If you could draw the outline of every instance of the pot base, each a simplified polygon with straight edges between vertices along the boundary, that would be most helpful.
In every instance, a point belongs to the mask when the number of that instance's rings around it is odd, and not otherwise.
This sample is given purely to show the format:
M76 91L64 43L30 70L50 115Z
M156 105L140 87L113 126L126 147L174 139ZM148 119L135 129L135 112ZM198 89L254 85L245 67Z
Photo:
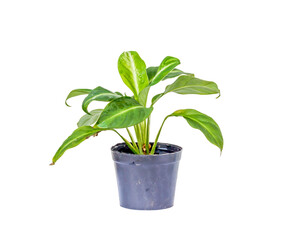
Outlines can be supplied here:
M120 207L127 209L134 210L139 210L143 211L141 210L149 211L162 210L170 208L174 206L174 205L169 206L165 207L157 208L152 208L146 209L136 208L128 207L120 205Z

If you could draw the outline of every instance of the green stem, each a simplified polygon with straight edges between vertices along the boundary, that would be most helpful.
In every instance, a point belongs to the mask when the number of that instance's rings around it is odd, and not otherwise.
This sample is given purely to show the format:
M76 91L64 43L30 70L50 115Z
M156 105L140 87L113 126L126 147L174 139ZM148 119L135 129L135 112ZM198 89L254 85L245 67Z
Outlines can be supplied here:
M143 129L144 141L143 143L146 143L147 137L147 122L145 119L142 124L143 128L142 131Z
M126 128L127 131L132 143L134 148L138 151L138 148L135 141L133 136L128 128Z
M117 133L123 140L126 144L132 151L133 153L138 154L139 154L137 150L136 152L136 150L127 139L126 139L120 134L115 130L113 128L113 131Z
M144 137L142 132L142 128L140 124L138 124L138 130L140 138L141 146L142 148L143 141L143 137Z
M150 115L147 120L146 131L146 149L148 155L149 153L149 141L150 127Z
M164 124L166 120L169 116L169 115L166 117L165 117L164 121L163 121L161 126L156 137L154 144L152 147L151 152L150 154L154 154L157 144L161 131Z
M139 152L139 154L143 154L142 149L142 145L140 133L138 126L139 125L135 125L134 127L135 131L138 144Z
M139 130L141 138L142 146L145 142L144 127L144 122L143 122L139 124Z

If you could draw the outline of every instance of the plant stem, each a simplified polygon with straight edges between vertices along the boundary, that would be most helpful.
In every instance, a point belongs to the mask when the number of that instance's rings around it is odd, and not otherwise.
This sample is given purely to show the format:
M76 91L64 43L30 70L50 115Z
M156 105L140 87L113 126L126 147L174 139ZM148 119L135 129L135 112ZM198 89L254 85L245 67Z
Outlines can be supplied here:
M143 154L142 149L142 145L141 138L139 130L138 125L135 125L134 127L135 131L138 144L139 152L139 154Z
M148 155L149 153L149 141L150 127L150 115L147 120L146 129L146 149Z
M139 125L139 129L141 137L142 145L145 143L145 129L144 122L141 122Z
M135 141L133 136L128 128L126 128L127 131L132 143L134 148L138 151L138 148Z
M143 127L141 123L137 125L139 126L138 127L140 136L140 140L141 144L140 143L141 147L141 154L144 154L143 147L144 143L145 143Z
M151 153L149 154L154 154L155 152L155 150L157 145L158 139L160 135L162 128L166 120L169 116L170 115L166 116L162 123L162 124L159 130L157 135L153 146L152 145Z
M126 144L132 151L133 153L138 154L140 153L132 146L130 142L126 139L114 129L112 130L117 133L123 140Z
M142 151L143 143L143 136L140 124L138 124L138 130L140 138L140 153L143 154L143 149Z
M145 136L145 142L147 139L147 120L148 119L144 120L144 124L145 128L144 130Z

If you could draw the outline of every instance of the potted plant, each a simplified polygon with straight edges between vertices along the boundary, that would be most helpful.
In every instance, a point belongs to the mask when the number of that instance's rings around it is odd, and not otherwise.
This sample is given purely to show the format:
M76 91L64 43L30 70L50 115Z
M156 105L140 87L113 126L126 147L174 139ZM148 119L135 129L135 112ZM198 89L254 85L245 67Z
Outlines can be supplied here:
M215 94L221 95L216 83L199 79L192 74L184 72L175 67L181 63L177 58L167 56L161 63L159 67L147 67L136 51L129 51L121 54L118 61L118 70L123 81L132 92L134 96L127 96L117 92L113 92L99 86L94 89L77 89L70 92L66 100L66 105L68 99L81 95L86 95L81 107L86 114L79 120L77 129L67 138L54 155L51 165L55 164L65 151L78 145L91 136L97 136L100 131L113 131L121 137L124 142L115 145L111 149L116 171L119 192L120 204L124 208L149 210L169 208L173 205L177 174L182 148L176 145L158 142L163 125L168 118L175 117L183 117L192 128L200 130L211 143L215 145L222 151L223 145L223 138L218 124L210 117L194 109L180 109L166 116L155 138L154 142L150 142L150 128L151 116L155 103L168 93L187 94L198 94L202 95ZM154 96L151 100L151 104L147 107L147 101L150 88L162 81L178 77L173 83L168 85L163 92ZM88 107L92 101L101 101L108 102L104 109L96 109L89 112ZM120 134L116 129L126 129L130 141ZM135 137L132 133L133 128Z

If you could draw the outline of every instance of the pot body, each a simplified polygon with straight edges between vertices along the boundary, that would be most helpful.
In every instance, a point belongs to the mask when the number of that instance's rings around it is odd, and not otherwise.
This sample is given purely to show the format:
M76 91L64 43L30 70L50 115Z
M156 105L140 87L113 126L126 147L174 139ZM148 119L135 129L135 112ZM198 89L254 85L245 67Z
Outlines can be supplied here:
M182 148L173 144L158 143L157 146L155 155L140 155L132 154L124 142L111 147L112 155L114 161L117 179L119 194L120 206L131 209L146 210L155 210L168 208L173 206L179 162L181 157Z

